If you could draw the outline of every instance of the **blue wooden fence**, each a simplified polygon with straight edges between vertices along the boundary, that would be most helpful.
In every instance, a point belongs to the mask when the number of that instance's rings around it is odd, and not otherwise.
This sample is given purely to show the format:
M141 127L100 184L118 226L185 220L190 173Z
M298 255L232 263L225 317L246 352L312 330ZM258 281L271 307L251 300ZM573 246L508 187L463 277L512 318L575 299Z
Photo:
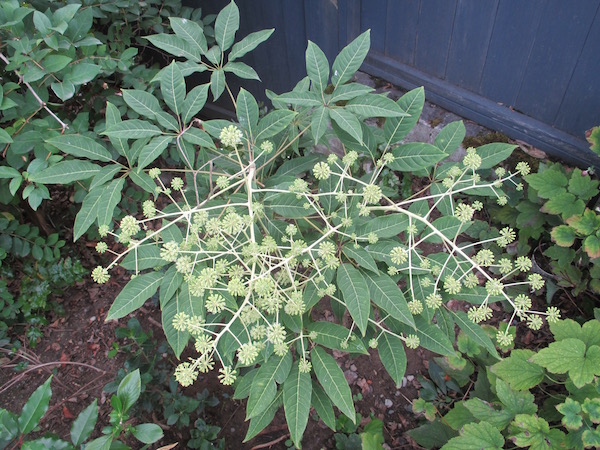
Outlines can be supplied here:
M264 28L276 28L274 35L246 60L261 76L264 84L250 83L245 86L259 95L266 87L277 92L288 90L305 75L304 52L308 38L318 44L332 62L341 48L366 29L371 29L371 51L362 69L408 89L423 85L429 100L463 116L527 142L575 164L600 166L589 150L583 133L600 122L600 1L594 0L310 0L238 0L242 19L240 36ZM189 3L202 6L207 12L216 12L227 2L197 0Z

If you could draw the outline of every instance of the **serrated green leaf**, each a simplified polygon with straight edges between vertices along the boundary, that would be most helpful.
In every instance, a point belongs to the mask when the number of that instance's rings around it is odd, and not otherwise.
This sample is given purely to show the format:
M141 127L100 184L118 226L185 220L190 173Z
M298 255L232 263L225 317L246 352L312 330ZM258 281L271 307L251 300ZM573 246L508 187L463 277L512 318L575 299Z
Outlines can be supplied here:
M115 124L107 128L102 134L112 137L123 139L137 139L156 136L162 134L162 131L157 127L149 122L136 119L130 119Z
M223 69L217 69L212 72L210 80L210 86L213 97L215 101L220 97L224 90L225 86L225 77Z
M563 432L558 429L550 429L549 425L545 419L531 415L521 414L516 416L511 426L512 430L510 437L518 447L525 447L533 450L552 449L564 448L565 440L565 436Z
M529 361L535 353L529 350L513 350L509 357L505 358L491 367L491 371L510 385L513 389L522 390L527 390L539 384L544 379L544 369L539 365Z
M561 422L567 429L576 430L580 428L583 424L583 420L581 415L582 409L580 403L576 401L571 398L567 397L564 402L556 406L556 408L563 416Z
M530 358L531 361L544 367L552 373L556 373L560 374L568 372L569 376L576 387L580 388L594 379L594 376L600 374L600 347L594 345L586 349L585 343L578 339L568 338L560 341L551 343L548 347L541 350L535 355Z
M363 274L368 286L370 297L375 304L395 319L408 325L414 328L415 324L413 317L408 308L406 300L402 292L397 285L388 275L381 273L375 274L363 272Z
M588 174L584 175L580 168L575 168L571 174L568 185L568 191L575 195L579 199L586 201L598 194L598 187L600 183L598 180L592 180Z
M542 172L535 173L525 176L525 179L529 185L537 191L539 197L547 199L551 198L559 194L565 193L568 182L567 177L561 172L557 170L548 169Z
M306 328L309 333L315 333L315 337L312 340L318 344L328 348L350 353L369 354L361 339L351 339L357 337L344 326L329 322L319 321L308 324Z
M378 341L378 347L377 347L380 359L382 363L398 388L402 387L402 381L406 370L407 362L406 355L404 349L404 345L401 339L391 334L384 332Z
M47 140L46 142L66 153L78 157L86 158L97 161L108 162L112 160L110 153L100 144L90 137L78 135L60 135Z
M489 450L502 450L504 447L504 438L500 432L493 426L486 422L482 422L474 424L465 424L460 431L460 436L452 438L443 446L441 450L470 450L474 449Z
M369 288L364 278L360 272L350 264L341 264L337 270L336 282L342 294L343 299L350 314L356 324L360 330L363 336L365 335L370 311Z
M262 365L254 379L250 392L246 408L246 419L257 417L260 414L266 410L275 398L277 391L276 382L278 378L282 383L287 377L292 366L291 354L288 352L286 356L280 357L276 355L271 355L267 362Z
M593 345L600 346L600 321L596 320L590 320L581 325L572 319L564 319L550 324L550 329L554 336L556 342L564 339L571 338L579 339L585 343L587 348Z
M332 68L332 77L331 81L336 89L341 85L345 83L351 79L362 64L370 48L370 29L361 34L350 43L344 47L335 59Z
M161 33L156 35L146 36L145 39L148 39L153 45L173 55L186 58L196 62L201 62L201 57L197 50L186 41L179 37L174 35Z
M74 421L72 425L70 433L71 441L75 446L80 446L88 439L95 427L97 421L98 415L97 399L94 399L94 401L80 413Z
M582 216L574 216L566 220L566 223L574 230L578 233L582 235L590 235L597 232L600 228L600 217L596 212L586 208Z
M249 131L252 136L258 123L259 115L258 105L254 97L249 92L242 88L241 88L236 101L236 112L239 124L245 129Z
M283 384L283 402L285 415L291 439L299 449L301 440L307 425L311 403L312 387L310 374L299 371L299 363L297 362L292 368L287 378Z
M154 137L148 144L143 147L138 157L138 162L137 166L139 170L143 169L156 160L164 151L168 146L174 137L166 135Z
M311 132L316 145L327 129L329 122L329 110L326 106L322 106L314 110L312 114L311 127Z
M355 246L354 243L348 243L343 246L342 251L346 257L353 259L359 266L368 270L375 273L379 273L376 263L372 256L363 247L359 246Z
M397 146L392 152L394 156L394 160L388 164L389 169L405 172L415 172L424 169L428 169L434 166L435 164L448 156L437 147L433 145L425 143L414 142Z
M20 434L28 434L36 427L39 421L46 412L48 408L49 401L51 397L52 393L50 385L52 379L51 375L42 385L37 388L29 398L23 407L21 412L17 420L19 428Z
M134 271L140 271L162 266L167 262L160 257L161 250L156 244L150 243L152 244L143 244L136 247L129 252L121 262L121 266L127 270Z
M176 116L180 115L186 95L186 85L181 71L175 61L172 61L170 65L164 71L160 81L161 92L164 100L167 105Z
M449 310L455 322L459 327L467 336L478 344L478 346L485 348L489 354L497 359L500 359L494 344L486 332L478 325L472 322L463 311L455 311Z
M313 381L312 384L312 392L311 403L320 418L328 427L334 431L336 430L335 423L335 415L331 401L327 395L317 383Z
M356 414L352 398L352 394L347 382L342 371L333 357L328 354L321 347L314 347L311 351L311 359L316 377L322 387L335 406L355 424Z
M102 167L87 161L79 160L68 160L66 161L61 161L37 173L30 175L29 180L37 183L50 184L67 184L72 182L90 178L96 175Z
M398 105L398 104L384 95L378 94L369 94L354 98L347 102L345 109L360 116L367 117L394 117L409 116Z
M576 237L576 233L574 229L566 225L560 225L553 228L551 232L551 240L561 247L568 247L572 246Z
M316 44L309 40L305 54L305 58L307 74L316 89L320 92L324 92L327 86L329 78L329 63L324 53Z
M366 236L371 233L375 233L380 239L390 238L396 236L407 229L409 224L409 219L404 215L394 214L388 215L380 216L370 220L358 229L357 234L360 236ZM368 251L373 247L369 246Z
M600 257L600 238L595 235L586 237L583 243L583 248L590 258L593 259Z
M471 416L469 422L474 422L474 419L488 423L499 430L505 429L515 416L510 411L503 409L495 409L493 405L478 398L472 398L464 402L465 407ZM462 423L461 427L465 425Z
M481 157L482 161L479 169L488 169L495 166L509 157L517 146L512 144L502 143L490 143L477 148L477 154Z
M575 215L581 215L585 209L585 203L580 199L576 199L575 195L565 192L563 192L554 196L547 201L539 211L557 215L561 215L565 220Z
M182 106L182 120L184 124L188 124L204 106L208 97L208 91L210 84L202 84L193 88L186 96Z
M496 392L499 399L507 410L514 416L518 414L534 414L537 412L538 408L535 402L534 396L528 391L517 391L510 388L509 384L500 379L496 380Z
M197 53L204 54L208 50L207 43L202 27L195 22L189 19L174 17L170 17L169 19L171 27L177 36L187 42Z
M401 141L413 128L417 123L425 102L424 88L420 87L408 92L401 97L397 102L402 110L409 114L409 117L387 118L384 126L384 133L386 141L386 150L391 145Z
M121 178L112 181L106 185L97 188L103 190L100 201L97 206L97 218L99 226L104 225L109 225L113 218L114 209L120 201L121 199L125 180Z
M269 113L259 121L255 137L257 140L269 138L284 130L293 120L296 114L295 112L287 110L277 110Z
M264 411L259 414L251 419L246 435L244 438L244 443L248 441L254 437L264 429L267 425L271 423L276 413L279 408L281 399L281 390Z
M115 320L124 317L139 308L151 297L155 294L160 284L162 277L162 273L155 272L139 275L128 282L121 292L116 298L108 312L106 320Z
M226 72L230 72L241 78L245 79L256 80L260 81L260 78L254 69L246 64L241 62L229 62L222 68Z
M462 121L456 121L448 124L439 132L435 139L434 144L436 147L446 154L450 154L456 150L461 144L464 139L466 132L465 126Z
M275 29L267 29L256 32L250 33L240 41L234 44L231 51L228 56L228 61L232 61L245 55L249 52L253 50L260 44L265 41L270 37L274 30Z
M227 6L220 11L216 19L214 29L215 39L220 48L224 51L230 48L233 43L236 31L239 29L239 11L237 6L232 0Z
M330 117L341 129L347 133L354 139L361 144L363 143L363 134L361 124L357 117L353 114L343 109L339 108L331 109L330 108L329 113Z

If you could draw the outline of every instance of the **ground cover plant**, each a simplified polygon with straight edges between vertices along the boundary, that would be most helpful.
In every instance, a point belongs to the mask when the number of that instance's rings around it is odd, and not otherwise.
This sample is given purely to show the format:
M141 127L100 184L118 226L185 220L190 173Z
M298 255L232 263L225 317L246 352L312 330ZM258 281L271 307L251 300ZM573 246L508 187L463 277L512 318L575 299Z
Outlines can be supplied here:
M50 131L39 139L29 170L6 166L1 173L13 195L37 192L43 198L46 185L75 183L75 198L82 203L74 223L74 240L87 233L100 238L95 249L108 258L91 273L97 283L107 283L116 265L132 272L131 278L108 312L107 320L120 319L141 308L148 299L159 297L165 336L178 358L191 340L195 354L175 368L175 376L182 386L191 386L201 373L217 369L222 385L235 385L235 398L246 399L247 442L268 425L282 405L293 445L300 447L311 407L331 430L336 430L335 408L354 423L357 416L350 388L330 349L360 355L374 348L395 385L401 386L406 366L405 348L421 347L455 359L455 328L498 360L497 347L510 347L513 337L510 324L522 321L535 330L560 318L555 306L534 311L529 293L543 289L544 279L531 271L532 260L514 251L517 229L493 226L482 220L484 203L508 204L510 193L521 191L531 169L525 162L510 168L499 167L515 147L501 142L468 149L461 163L446 160L460 145L466 132L462 122L451 123L438 134L434 143L402 143L418 119L424 104L424 90L415 88L396 102L352 80L370 48L368 30L345 47L331 64L317 45L309 41L306 53L306 75L291 92L280 94L267 91L273 109L261 111L254 96L244 89L234 92L229 81L231 76L257 80L257 71L238 60L268 38L273 30L256 31L236 42L240 17L233 1L214 18L168 16L168 25L136 40L169 55L171 61L159 70L130 66L118 93L102 103L103 117L62 119L38 101L33 111L46 114L43 126ZM210 97L213 101L227 94L236 113L236 120L201 120L198 115ZM507 310L507 321L491 333L478 324L491 318L493 302ZM10 2L11 14L30 16L36 32L44 33L40 13L19 10ZM65 78L49 81L51 94L64 101ZM210 82L193 87L185 79L195 72L207 72ZM342 151L316 151L317 143L328 147L332 139L341 142ZM461 310L447 305L456 298L470 304ZM7 150L14 149L16 130L9 130ZM323 309L332 310L336 321L323 320ZM139 202L123 194L134 185ZM58 9L44 14L55 28L54 22ZM377 441L380 433L362 432ZM102 47L94 41L91 53Z

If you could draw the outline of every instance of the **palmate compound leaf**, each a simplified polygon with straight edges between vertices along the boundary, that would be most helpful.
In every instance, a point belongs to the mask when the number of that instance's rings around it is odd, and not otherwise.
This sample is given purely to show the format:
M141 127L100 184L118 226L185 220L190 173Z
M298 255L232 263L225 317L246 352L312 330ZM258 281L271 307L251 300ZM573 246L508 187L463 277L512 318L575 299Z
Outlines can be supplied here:
M350 264L343 264L338 267L336 280L339 288L342 293L343 299L350 314L363 335L365 335L369 317L370 309L370 299L368 286L362 274Z
M106 320L115 320L123 317L139 308L151 297L155 294L162 280L163 273L158 272L153 272L140 275L129 281L117 297L109 310Z
M233 0L228 5L219 12L215 22L214 33L215 39L222 51L229 49L233 43L235 36L235 34L239 28L239 23L240 19L239 14L239 9Z
M387 118L384 127L384 133L386 141L386 148L393 144L399 142L413 129L417 122L424 106L425 96L423 86L408 92L399 99L397 103L403 111L409 114L409 117Z
M59 135L45 141L64 152L72 155L78 157L105 162L111 161L112 157L110 153L105 147L95 140L87 136L69 134L65 135Z
M281 384L287 377L292 366L292 358L291 353L287 352L285 356L281 357L273 355L260 367L251 387L246 409L246 419L250 419L256 417L265 411L276 397L277 391L276 381Z
M389 333L384 332L378 342L378 351L380 360L395 383L397 388L401 387L406 368L407 362L406 355L404 349L404 345L401 339Z
M569 376L576 387L580 388L593 381L595 375L600 375L600 346L594 345L586 349L585 343L578 339L568 338L560 341L551 343L548 347L541 350L535 355L530 358L531 361L544 367L550 372L560 374L568 372Z
M395 319L408 325L414 327L415 323L412 315L409 310L408 305L402 292L394 281L386 274L380 273L376 275L368 272L362 272L367 283L369 291L370 297L375 304Z
M336 89L351 79L354 74L361 66L368 52L370 45L370 29L361 34L345 47L341 51L335 59L332 68L333 71L331 81Z
M320 418L328 427L334 431L336 430L335 421L335 415L331 401L324 391L314 380L312 383L312 390L311 403Z
M460 430L460 435L451 439L443 446L441 450L471 450L475 449L488 450L502 450L504 447L504 438L497 428L486 422L479 422L481 423L467 424Z
M305 53L305 57L307 73L311 81L318 91L319 92L324 92L329 80L329 63L324 53L316 44L311 41L308 41L308 45Z
M392 152L394 156L394 160L388 164L389 169L405 172L415 172L424 169L428 169L432 167L438 162L447 157L448 155L435 146L427 143L414 142L397 146Z
M317 346L311 350L311 360L315 373L317 379L324 390L335 406L355 424L356 414L350 388L342 371L333 357L328 354L321 348Z

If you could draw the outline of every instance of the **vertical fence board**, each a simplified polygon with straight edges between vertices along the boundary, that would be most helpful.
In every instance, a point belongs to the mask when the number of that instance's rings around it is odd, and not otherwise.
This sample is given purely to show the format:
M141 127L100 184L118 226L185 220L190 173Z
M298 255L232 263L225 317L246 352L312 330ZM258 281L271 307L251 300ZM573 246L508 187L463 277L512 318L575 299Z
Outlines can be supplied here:
M494 21L499 0L482 0L475 2L468 0L458 0L446 72L446 79L459 86L469 89L479 85L488 50L491 34L494 27Z
M390 0L387 7L387 18L385 22L386 37L385 38L385 55L409 65L414 65L416 40L419 17L419 0L405 0L401 2Z
M535 36L547 0L528 0L528 2L509 2L501 1L498 7L491 39L479 89L480 94L494 101L503 103L508 106L515 103L520 87L524 70L528 61Z
M427 73L437 77L441 79L445 78L446 65L451 39L454 18L457 0L421 0L420 11L417 33L417 38L415 60L415 66Z
M338 33L338 10L336 2L329 0L304 0L304 8L306 35L307 39L312 41L320 47L327 57L331 65L339 50ZM282 2L285 8L286 2Z
M361 32L371 28L370 38L371 36L371 50L372 50L382 53L385 51L386 27L381 25L386 24L386 15L388 4L388 0L361 0Z
M594 126L600 125L600 63L599 51L600 35L600 5L595 16L594 24L591 29L567 90L554 125L558 128L572 131L578 137L584 136L585 131Z
M579 56L594 17L598 4L597 0L581 0L575 3L558 0L550 0L543 14L536 36L534 46L523 77L523 82L515 106L518 110L549 124L553 123L572 75L573 69Z

